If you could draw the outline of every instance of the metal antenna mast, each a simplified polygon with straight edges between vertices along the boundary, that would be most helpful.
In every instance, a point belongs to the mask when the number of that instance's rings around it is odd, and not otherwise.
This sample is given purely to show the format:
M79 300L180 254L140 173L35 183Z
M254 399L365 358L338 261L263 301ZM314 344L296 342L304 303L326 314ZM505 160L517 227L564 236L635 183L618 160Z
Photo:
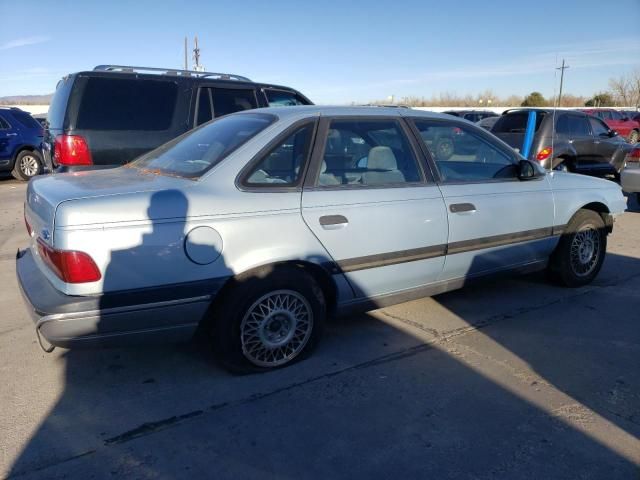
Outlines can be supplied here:
M199 71L204 71L204 67L200 65L200 50L198 46L198 39L196 35L194 41L195 43L193 51L193 56L195 64L194 66L194 70Z
M185 35L184 40L184 70L188 70L188 64L187 45L187 38Z
M562 65L561 67L557 67L556 70L561 70L560 88L559 89L558 101L557 106L560 107L561 105L562 92L563 86L563 82L564 72L567 68L571 68L567 65L565 67L565 59L562 60Z

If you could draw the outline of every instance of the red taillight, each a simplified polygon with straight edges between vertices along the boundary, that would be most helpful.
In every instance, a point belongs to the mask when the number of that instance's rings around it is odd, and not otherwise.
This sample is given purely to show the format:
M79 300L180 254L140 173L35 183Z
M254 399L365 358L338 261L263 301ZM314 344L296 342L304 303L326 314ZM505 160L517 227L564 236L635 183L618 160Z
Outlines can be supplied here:
M74 135L60 135L55 138L54 153L54 160L59 165L93 165L91 154L87 143L83 137Z
M66 283L84 283L97 281L101 279L101 274L97 266L91 257L85 252L57 250L47 245L42 239L38 239L38 250L42 259L57 276Z
M545 160L550 157L553 151L554 150L550 147L544 147L544 148L540 150L536 156L537 161L541 161Z

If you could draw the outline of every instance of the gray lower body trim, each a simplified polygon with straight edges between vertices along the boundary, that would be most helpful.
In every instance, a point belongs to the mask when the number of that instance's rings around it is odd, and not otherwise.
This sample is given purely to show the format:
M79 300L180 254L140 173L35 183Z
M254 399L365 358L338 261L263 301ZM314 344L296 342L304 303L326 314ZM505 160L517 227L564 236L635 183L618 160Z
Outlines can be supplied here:
M548 260L545 259L514 266L507 267L479 274L443 281L436 282L426 285L398 292L394 292L374 297L369 297L361 298L346 302L337 306L337 315L342 316L350 315L355 313L377 309L426 297L434 296L443 293L461 288L478 280L488 277L498 277L504 275L533 273L542 270L547 266Z

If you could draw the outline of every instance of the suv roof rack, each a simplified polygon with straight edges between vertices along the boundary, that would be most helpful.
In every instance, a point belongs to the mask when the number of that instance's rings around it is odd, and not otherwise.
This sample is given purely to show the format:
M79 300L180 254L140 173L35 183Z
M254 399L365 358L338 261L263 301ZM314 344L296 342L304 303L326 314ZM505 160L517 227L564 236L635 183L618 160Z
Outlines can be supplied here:
M161 68L117 65L98 65L92 70L97 71L106 71L126 73L134 73L138 72L143 73L148 72L169 75L178 75L186 77L206 78L213 77L224 80L252 81L248 78L240 75L224 73L198 71L192 70L171 69Z

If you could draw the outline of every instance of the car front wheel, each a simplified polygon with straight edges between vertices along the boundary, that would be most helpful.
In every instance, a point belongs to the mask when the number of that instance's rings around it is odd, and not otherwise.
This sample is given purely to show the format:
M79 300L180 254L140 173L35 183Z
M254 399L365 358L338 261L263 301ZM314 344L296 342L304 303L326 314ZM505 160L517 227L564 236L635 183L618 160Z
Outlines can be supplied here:
M234 373L247 373L265 371L285 366L303 358L311 352L320 338L326 312L324 296L314 279L305 271L296 267L267 268L236 278L223 294L221 302L212 311L212 325L211 332L214 349L224 366Z
M579 287L590 283L598 274L602 266L606 251L607 235L602 217L596 212L589 210L579 210L570 221L558 244L550 260L549 271L553 279L568 287Z

